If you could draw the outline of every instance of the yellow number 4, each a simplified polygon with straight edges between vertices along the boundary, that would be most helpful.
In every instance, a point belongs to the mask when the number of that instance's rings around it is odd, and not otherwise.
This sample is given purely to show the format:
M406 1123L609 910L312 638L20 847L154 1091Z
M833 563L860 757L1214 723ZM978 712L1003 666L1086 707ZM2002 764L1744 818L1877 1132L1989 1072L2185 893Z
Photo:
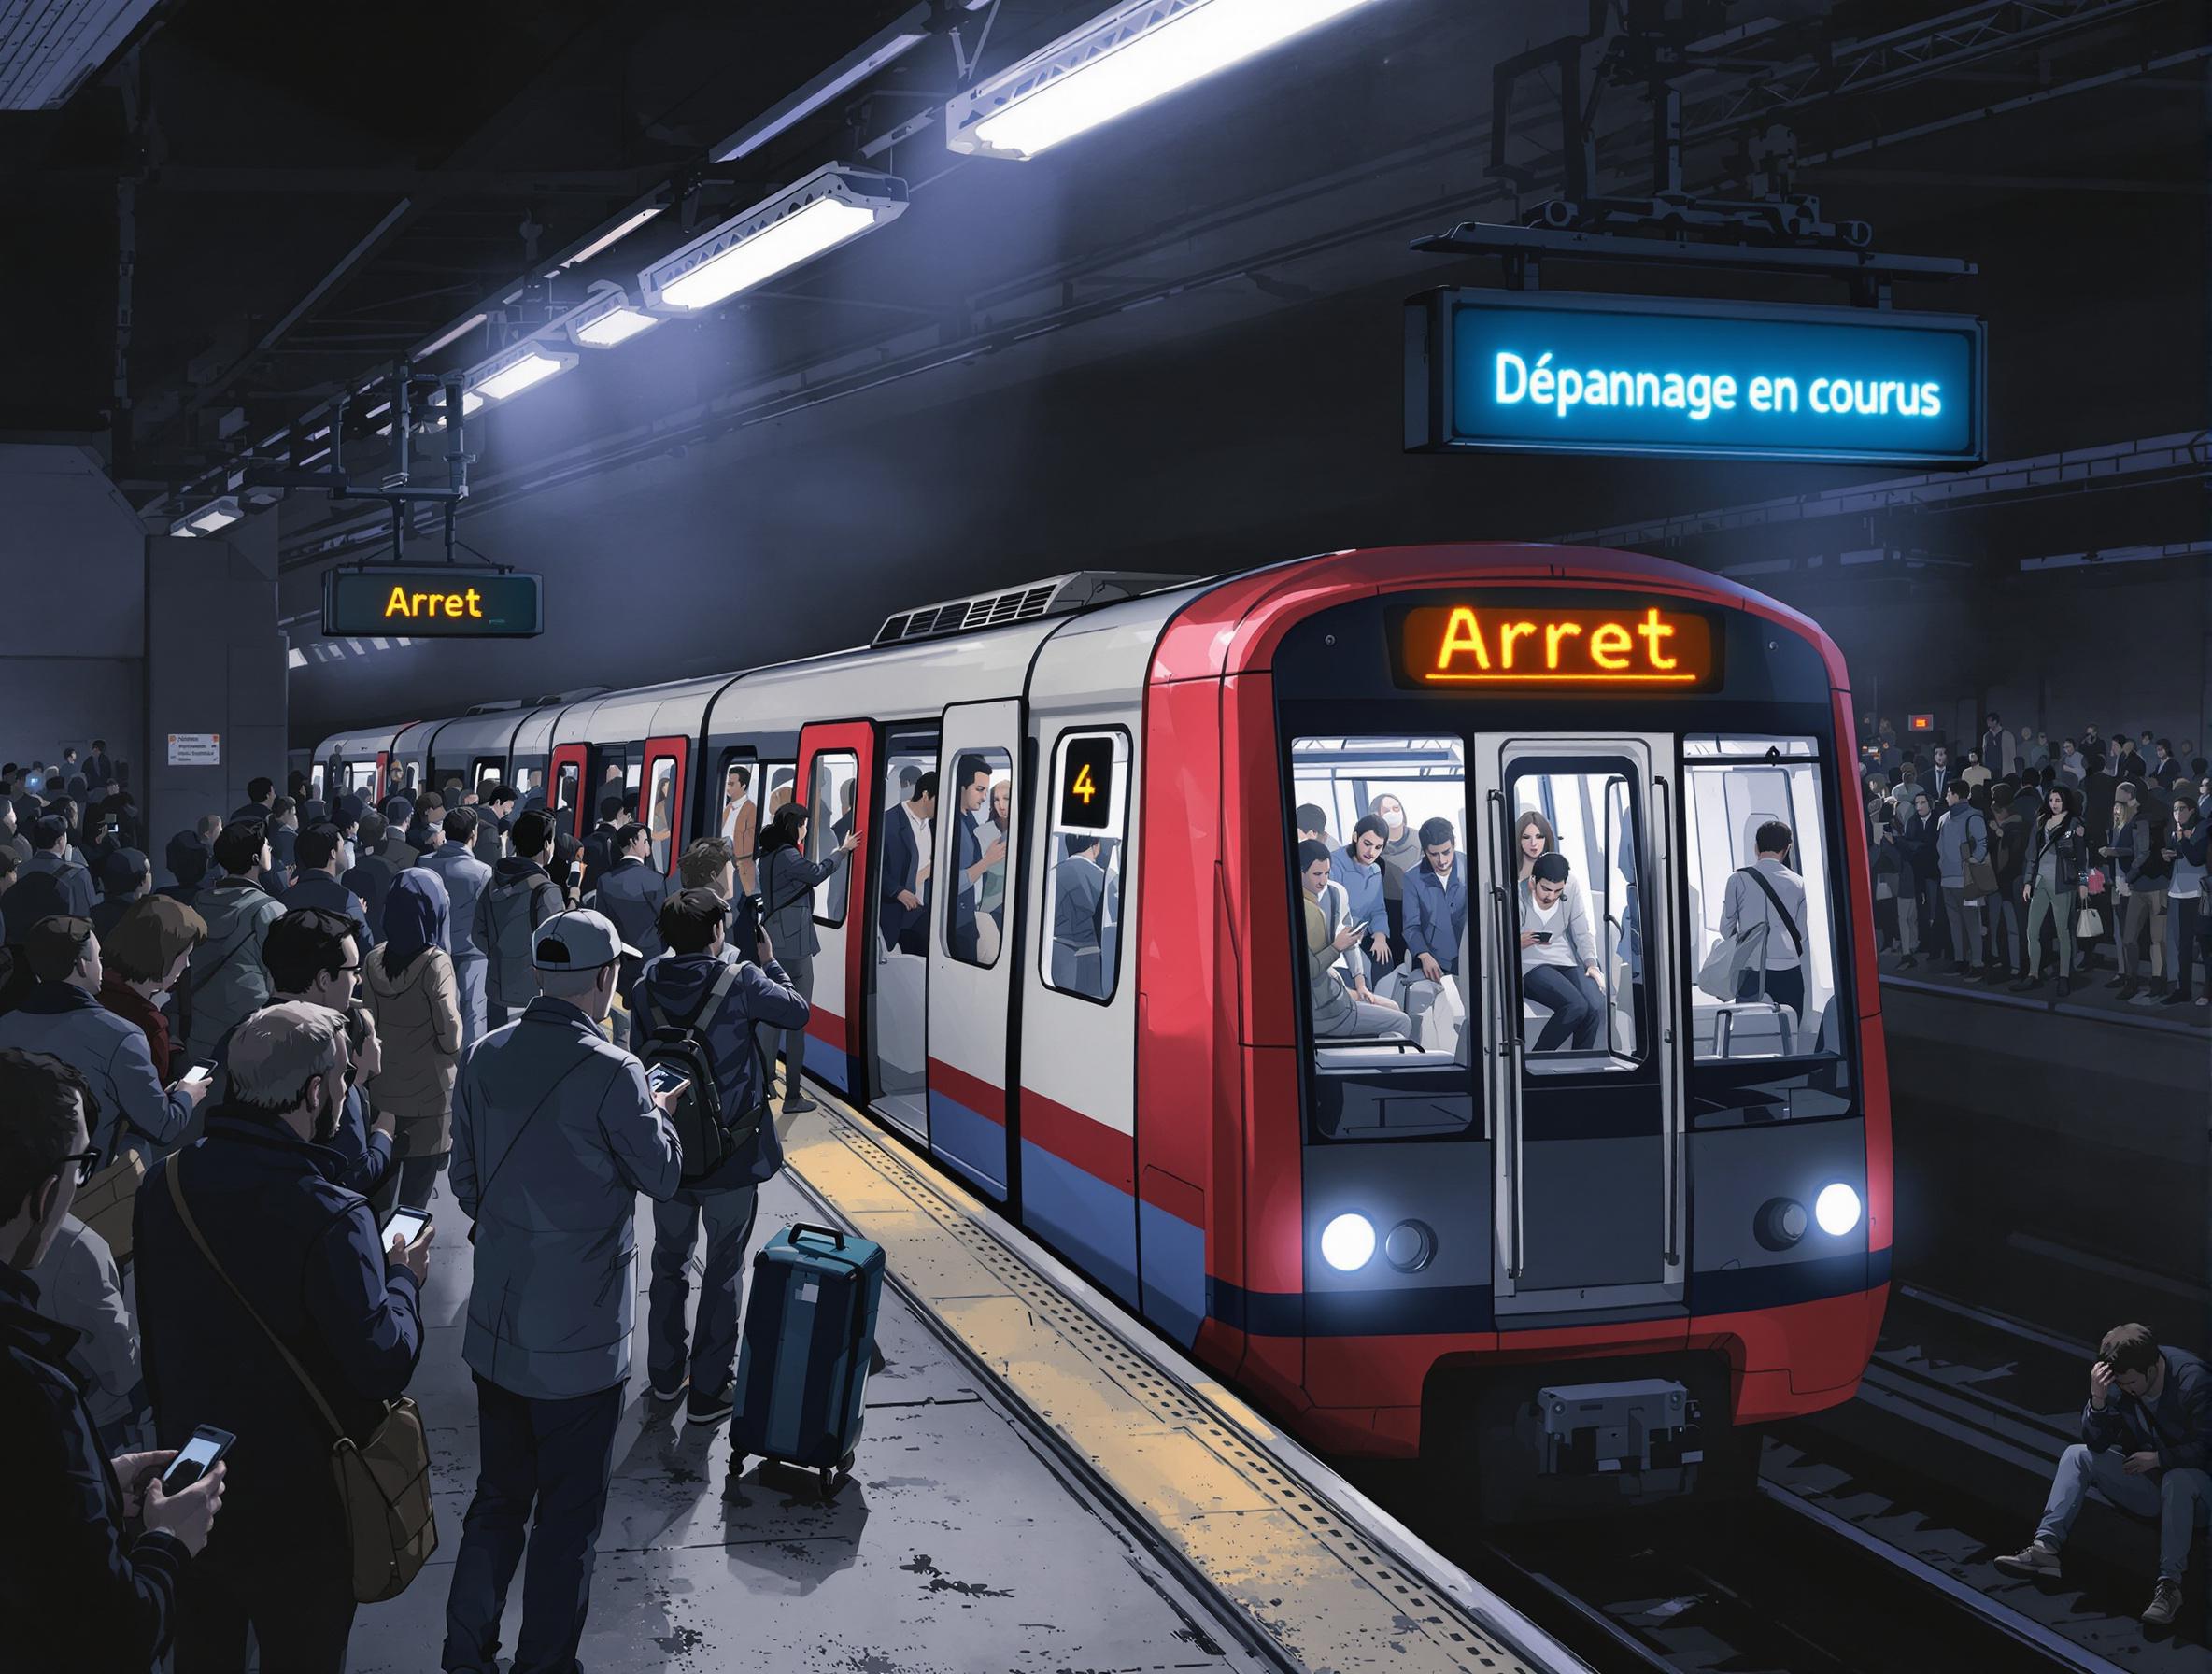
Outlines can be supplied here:
M1087 805L1095 798L1097 791L1091 766L1086 762L1080 766L1071 788L1074 794Z

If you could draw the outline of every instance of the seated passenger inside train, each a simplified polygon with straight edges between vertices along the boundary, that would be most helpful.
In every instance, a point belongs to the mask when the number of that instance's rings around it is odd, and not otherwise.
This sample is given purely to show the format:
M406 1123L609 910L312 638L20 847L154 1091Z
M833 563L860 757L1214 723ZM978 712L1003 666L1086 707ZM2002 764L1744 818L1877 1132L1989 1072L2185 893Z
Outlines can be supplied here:
M1517 890L1520 958L1524 994L1551 1012L1531 1049L1540 1053L1554 1052L1569 1044L1579 1052L1596 1048L1609 1012L1586 896L1572 875L1568 858L1554 850L1537 857Z
M1316 1038L1411 1038L1411 1020L1399 1007L1377 996L1368 986L1365 944L1373 927L1351 917L1348 897L1341 885L1330 882L1330 851L1319 842L1310 839L1299 842L1298 856L1312 1025Z

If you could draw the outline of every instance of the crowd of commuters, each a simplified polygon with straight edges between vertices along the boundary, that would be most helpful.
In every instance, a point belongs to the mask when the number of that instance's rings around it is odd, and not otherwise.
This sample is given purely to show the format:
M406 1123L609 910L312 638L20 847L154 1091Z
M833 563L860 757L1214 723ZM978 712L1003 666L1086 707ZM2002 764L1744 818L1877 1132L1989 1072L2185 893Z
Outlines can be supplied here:
M647 1360L653 1395L706 1426L732 1410L742 1264L759 1186L782 1166L770 1104L780 1046L786 1110L806 1107L799 1084L812 920L739 913L737 858L723 837L693 844L671 879L653 867L634 803L610 794L590 855L498 782L366 804L251 781L246 805L168 838L159 887L116 767L97 742L88 761L0 768L0 1408L24 1453L0 1545L0 1616L9 1621L11 1668L245 1670L342 1668L356 1610L355 1529L333 1472L333 1446L362 1446L411 1381L423 1342L419 1300L436 1226L384 1234L396 1210L427 1210L445 1170L467 1236L446 1229L443 1260L468 1265L464 1357L475 1383L479 1470L450 1577L443 1667L494 1669L507 1590L528 1553L516 1670L574 1667L630 1365L638 1194L654 1199ZM655 1094L631 1044L663 1025L696 1034L735 1142L710 1173L686 1178L673 1095ZM807 809L787 802L766 836L771 871L808 888L835 863L804 863ZM188 1488L162 1477L200 1426L234 1436L222 1461ZM704 1235L699 1301L688 1326L695 1248ZM776 958L775 932L790 933L796 979Z
M2003 983L2017 994L2047 990L2063 998L2110 962L2104 986L2134 1006L2212 1007L2212 915L2205 907L2208 838L2212 840L2212 768L2194 740L2084 727L2075 735L2013 732L1992 712L1978 740L1964 747L1901 743L1887 721L1862 722L1861 759L1879 939L1898 968L1941 970L1967 982Z

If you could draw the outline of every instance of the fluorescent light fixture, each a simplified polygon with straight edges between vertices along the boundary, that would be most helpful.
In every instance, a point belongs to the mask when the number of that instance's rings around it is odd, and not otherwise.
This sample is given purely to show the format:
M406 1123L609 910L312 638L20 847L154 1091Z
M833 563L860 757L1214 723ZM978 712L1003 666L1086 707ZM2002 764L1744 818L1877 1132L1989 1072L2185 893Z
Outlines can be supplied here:
M374 418L390 410L392 404L390 400L387 399L369 410L364 417Z
M617 289L580 308L565 321L568 333L574 342L597 348L610 348L659 324L659 318L630 305L626 293Z
M486 398L472 389L464 389L462 405L464 418L474 414L487 404ZM425 404L426 409L441 413L446 402L443 387L431 394ZM418 428L427 429L434 427L432 419L418 420Z
M479 312L433 339L418 346L412 352L412 359L421 359L435 353L453 343L465 334L487 322L488 315Z
M1372 0L1128 0L947 103L947 149L971 154L1024 160L1357 8Z
M329 456L332 450L326 447L298 461L295 468L304 469Z
M469 394L498 400L506 400L578 363L575 356L546 348L532 341L472 368L466 376L467 389L463 406L464 418L470 410L466 399Z
M172 525L171 533L188 535L209 535L240 520L243 515L238 502L235 498L224 497L213 501Z
M300 648L294 647L288 650L288 670L305 667L309 663L306 655Z
M716 160L725 162L742 158L765 145L929 37L929 7L919 4L774 106L716 149Z
M577 266L605 250L661 213L663 206L655 205L630 216L562 262L553 271L558 272Z
M906 184L897 177L830 163L736 218L727 220L640 274L640 287L648 306L664 311L702 309L793 269L903 213L907 200Z

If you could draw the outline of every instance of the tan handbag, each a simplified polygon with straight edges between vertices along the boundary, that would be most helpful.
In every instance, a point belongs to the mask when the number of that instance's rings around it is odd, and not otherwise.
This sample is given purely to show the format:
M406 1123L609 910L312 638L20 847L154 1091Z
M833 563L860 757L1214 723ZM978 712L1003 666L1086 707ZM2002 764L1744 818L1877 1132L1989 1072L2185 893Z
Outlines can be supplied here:
M332 1465L349 1535L355 1599L362 1604L384 1601L403 1593L436 1549L437 1538L428 1474L427 1439L415 1402L405 1397L387 1403L384 1416L364 1441L355 1443L300 1363L238 1289L206 1241L182 1197L177 1156L171 1158L167 1171L169 1194L186 1229L206 1261L278 1352L333 1434Z
M135 1151L126 1151L121 1159L103 1170L76 1193L70 1212L105 1241L119 1266L131 1260L134 1242L133 1222L135 1196L145 1173L144 1162Z

